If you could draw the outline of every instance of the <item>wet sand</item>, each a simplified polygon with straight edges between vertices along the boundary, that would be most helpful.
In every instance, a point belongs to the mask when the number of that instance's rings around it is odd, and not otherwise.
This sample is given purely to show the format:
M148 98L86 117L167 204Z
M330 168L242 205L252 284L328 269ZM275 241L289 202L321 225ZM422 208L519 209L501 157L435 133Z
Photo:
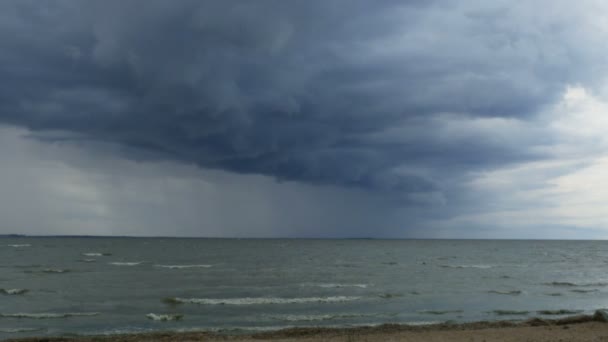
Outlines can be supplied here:
M432 342L449 341L457 342L484 341L594 341L608 341L608 313L599 311L592 315L582 315L553 320L545 320L536 318L517 323L508 321L467 323L463 324L441 324L425 326L412 326L389 324L373 327L343 328L338 329L330 328L296 328L264 333L245 335L225 335L205 332L181 333L168 332L164 333L138 334L91 337L61 338L38 338L14 339L8 341L31 342L37 341L56 342L99 342L122 341L128 342L159 341L235 341L242 342L265 341L300 342L327 341L337 342L362 341L376 342L387 341L405 341L409 342L426 341Z

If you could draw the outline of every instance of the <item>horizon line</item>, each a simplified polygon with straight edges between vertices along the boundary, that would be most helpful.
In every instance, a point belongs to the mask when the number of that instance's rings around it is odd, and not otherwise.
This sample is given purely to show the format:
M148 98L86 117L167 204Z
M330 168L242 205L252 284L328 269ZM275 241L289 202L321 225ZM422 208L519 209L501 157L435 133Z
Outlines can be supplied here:
M146 239L144 238L158 239L162 238L169 239L188 239L247 240L341 240L464 240L495 241L606 241L607 239L596 239L552 238L451 238L429 237L223 237L201 236L176 236L154 235L98 235L64 234L35 235L10 233L8 234L0 234L0 238L113 238Z

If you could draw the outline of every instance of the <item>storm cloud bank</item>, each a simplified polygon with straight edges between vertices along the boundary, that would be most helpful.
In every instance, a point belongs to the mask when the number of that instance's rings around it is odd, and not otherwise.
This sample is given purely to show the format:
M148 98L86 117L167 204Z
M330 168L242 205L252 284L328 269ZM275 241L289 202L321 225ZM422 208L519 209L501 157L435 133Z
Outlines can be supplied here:
M83 146L101 143L122 147L122 157L135 160L168 161L239 174L256 175L314 186L327 186L363 191L397 200L400 206L444 205L454 198L467 202L465 190L474 174L555 158L553 146L560 145L562 135L551 126L551 112L572 86L602 96L608 62L604 46L608 35L606 2L589 0L573 4L567 1L365 1L361 0L309 1L155 1L45 1L9 0L0 2L0 123L28 128L36 139L47 142L66 141ZM437 216L452 215L457 209L444 209Z

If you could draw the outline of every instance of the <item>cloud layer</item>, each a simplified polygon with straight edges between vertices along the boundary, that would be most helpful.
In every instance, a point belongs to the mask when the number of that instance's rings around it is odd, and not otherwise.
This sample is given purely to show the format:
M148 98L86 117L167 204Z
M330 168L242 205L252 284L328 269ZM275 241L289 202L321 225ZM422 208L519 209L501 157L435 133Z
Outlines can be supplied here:
M300 186L335 188L385 198L394 209L426 208L438 219L472 211L478 207L470 194L472 178L495 171L561 158L555 148L588 138L566 134L556 126L555 107L569 90L579 86L589 96L603 96L607 65L603 45L608 37L607 6L603 1L581 1L575 5L567 1L375 1L351 0L290 2L269 0L251 1L60 1L0 1L0 63L0 123L27 128L30 135L46 143L64 141L95 150L95 145L108 144L125 159L190 164L205 170L283 181Z

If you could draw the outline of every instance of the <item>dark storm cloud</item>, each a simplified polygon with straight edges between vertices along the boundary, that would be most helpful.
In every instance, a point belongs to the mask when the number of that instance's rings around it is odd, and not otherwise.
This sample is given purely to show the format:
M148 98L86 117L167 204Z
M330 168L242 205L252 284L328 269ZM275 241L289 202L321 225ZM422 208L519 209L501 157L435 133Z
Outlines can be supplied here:
M267 175L282 180L353 187L400 193L440 192L439 178L471 170L539 157L521 146L542 143L545 138L512 131L500 142L489 134L477 134L474 121L495 118L531 120L540 109L556 101L569 83L595 85L604 58L595 47L593 26L584 21L581 14L559 1L550 14L535 17L549 2L513 5L509 2L433 1L24 1L0 1L0 120L39 132L68 132L67 138L100 140L118 144L156 156L228 171ZM473 123L455 133L450 127L458 121Z

